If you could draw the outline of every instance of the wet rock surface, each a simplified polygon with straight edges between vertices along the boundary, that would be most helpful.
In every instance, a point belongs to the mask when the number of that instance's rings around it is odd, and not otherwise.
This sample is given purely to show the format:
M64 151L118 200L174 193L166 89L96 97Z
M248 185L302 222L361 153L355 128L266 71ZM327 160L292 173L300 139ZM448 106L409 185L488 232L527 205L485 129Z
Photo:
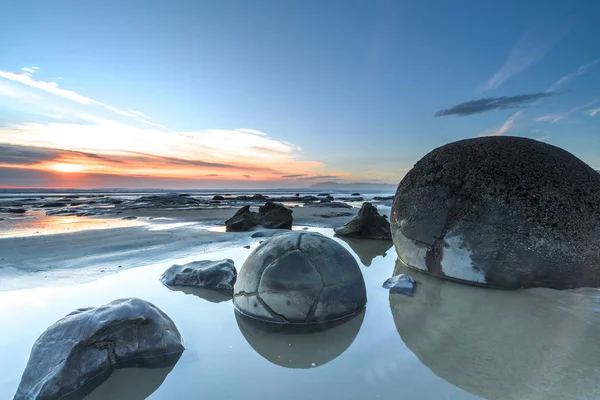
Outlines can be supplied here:
M362 206L357 215L349 222L345 225L334 229L336 235L343 236L358 237L358 238L382 240L391 240L391 233L390 224L386 217L379 214L376 207L366 201Z
M399 274L388 279L383 283L382 288L389 289L391 293L398 293L407 295L412 296L416 286L416 282L410 275L404 274Z
M600 286L600 174L571 154L557 147L528 139L512 137L485 137L454 142L434 150L421 159L408 173L398 187L391 213L392 236L399 257L410 266L446 278L486 286L501 288L545 287L559 289Z
M259 224L260 220L260 214L250 211L250 206L248 205L241 208L229 219L225 221L226 231L246 231L250 230L254 228Z
M183 265L174 265L167 269L160 278L162 283L167 286L185 286L208 289L232 291L237 276L237 272L234 263L231 259L225 259L216 261L206 260L193 262Z
M15 396L13 400L31 400L82 399L110 377L115 369L139 367L144 368L163 368L175 365L184 350L181 336L172 320L153 304L136 298L116 300L106 305L96 308L82 308L69 314L47 329L36 341Z
M353 256L342 246L335 241L317 233L303 232L291 232L270 238L255 249L246 260L240 272L234 288L234 304L239 311L248 316L266 321L280 323L305 324L325 322L352 315L361 310L366 304L366 290L361 271Z
M281 204L269 201L259 208L260 220L260 224L264 227L270 229L291 229L293 222L292 211Z

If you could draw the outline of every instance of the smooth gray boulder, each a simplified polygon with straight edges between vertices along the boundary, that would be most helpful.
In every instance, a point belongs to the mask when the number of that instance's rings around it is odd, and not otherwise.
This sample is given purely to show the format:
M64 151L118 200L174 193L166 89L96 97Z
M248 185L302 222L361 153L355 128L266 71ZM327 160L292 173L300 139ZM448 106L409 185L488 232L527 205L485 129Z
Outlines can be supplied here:
M334 229L335 235L354 237L367 239L386 240L391 240L391 233L390 224L387 217L379 214L377 208L367 201L361 207L358 213L353 219L343 226Z
M353 315L362 309L367 302L365 285L361 271L353 256L341 244L318 233L302 231L286 233L272 237L257 247L249 256L241 269L234 287L234 305L239 312L257 319L278 323L304 324L326 322Z
M483 137L454 142L434 150L421 159L399 184L391 212L391 225L393 240L400 259L410 266L437 276L472 284L500 288L545 287L559 289L600 286L600 175L586 164L571 154L557 147L533 140L514 137Z
M225 221L226 229L227 232L234 231L248 231L254 228L259 224L260 220L260 214L250 211L250 206L246 205L238 210L231 218Z
M286 208L283 204L270 201L267 201L264 205L259 208L259 213L261 218L260 223L263 227L270 229L291 229L293 223L292 210Z
M48 328L36 341L15 396L13 400L80 400L109 378L115 369L138 367L145 368L163 368L175 365L184 350L181 336L172 320L158 308L149 302L135 298L116 300L104 306L84 308L72 312Z
M163 284L167 286L186 286L200 288L219 290L233 291L233 286L237 276L237 272L233 260L229 259L217 260L219 261L205 260L192 262L184 265L174 265L167 269L160 278Z

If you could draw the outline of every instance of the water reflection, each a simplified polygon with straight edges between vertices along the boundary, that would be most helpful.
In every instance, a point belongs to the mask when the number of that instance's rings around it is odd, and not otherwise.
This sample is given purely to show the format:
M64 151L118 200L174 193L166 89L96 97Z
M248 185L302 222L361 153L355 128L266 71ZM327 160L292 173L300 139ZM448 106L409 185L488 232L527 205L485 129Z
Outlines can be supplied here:
M218 303L231 300L233 298L231 291L212 289L191 287L187 286L173 286L163 285L167 288L173 291L180 292L191 295L193 295L213 303Z
M26 217L12 218L4 220L0 226L0 238L5 237L22 237L38 235L47 235L78 232L86 230L103 229L137 226L145 224L144 222L137 220L124 220L113 218L99 218L87 217L65 216L41 216L37 215L36 217Z
M392 247L393 243L392 241L382 240L376 240L355 238L339 236L340 237L335 236L339 239L347 243L350 247L358 256L362 264L366 266L370 266L374 258L381 256L384 258L387 256L387 251Z
M243 336L255 351L270 362L283 367L300 369L316 367L332 361L350 347L357 335L364 319L365 309L351 319L325 325L318 328L311 326L292 326L267 323L244 316L237 312L235 314L238 326Z
M167 368L134 368L118 369L113 372L107 381L94 390L91 394L85 397L84 400L145 400L158 389L171 371L173 367Z
M397 264L394 274L410 273L420 284L413 298L390 293L389 301L397 331L408 348L435 374L456 386L487 399L570 399L597 398L600 391L600 347L596 344L600 333L600 302L597 289L562 291L547 289L533 289L521 291L502 291L466 286L426 275Z

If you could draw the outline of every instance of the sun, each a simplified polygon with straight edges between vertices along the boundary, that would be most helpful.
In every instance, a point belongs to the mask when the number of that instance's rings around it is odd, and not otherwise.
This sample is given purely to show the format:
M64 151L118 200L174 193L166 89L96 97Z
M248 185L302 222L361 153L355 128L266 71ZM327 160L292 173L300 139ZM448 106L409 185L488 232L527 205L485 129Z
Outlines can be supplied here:
M60 172L69 173L82 172L85 168L85 167L81 165L65 163L56 163L49 166L50 169Z

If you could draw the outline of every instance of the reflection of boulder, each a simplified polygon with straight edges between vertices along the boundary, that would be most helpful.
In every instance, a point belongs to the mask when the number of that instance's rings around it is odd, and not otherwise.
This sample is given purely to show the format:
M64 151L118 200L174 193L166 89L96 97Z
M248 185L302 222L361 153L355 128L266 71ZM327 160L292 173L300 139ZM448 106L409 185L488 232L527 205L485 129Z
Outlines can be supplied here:
M172 366L167 368L147 368L143 369L139 368L121 369L115 371L106 382L101 385L85 398L85 400L145 400L154 392L159 388L173 368Z
M166 286L166 287L174 291L182 292L183 293L196 296L203 299L213 303L218 303L231 300L233 296L232 291L226 290L212 289L191 287L187 286Z
M379 256L386 257L388 251L393 245L392 241L384 240L373 240L339 236L338 238L347 243L358 256L362 264L366 266L370 266L373 259Z
M257 320L235 312L237 322L240 330L244 337L256 352L269 361L280 366L290 368L309 368L319 366L331 361L343 353L353 342L361 327L365 312L364 309L357 314L348 318L324 324L314 325L288 325L274 324Z
M600 391L599 369L600 351L597 340L600 335L600 306L596 290L559 291L547 289L533 289L521 291L501 291L462 285L410 270L411 274L420 284L413 298L390 293L390 306L398 332L408 348L434 373L455 386L487 399L572 399L597 398ZM394 274L407 273L405 266L397 265Z

